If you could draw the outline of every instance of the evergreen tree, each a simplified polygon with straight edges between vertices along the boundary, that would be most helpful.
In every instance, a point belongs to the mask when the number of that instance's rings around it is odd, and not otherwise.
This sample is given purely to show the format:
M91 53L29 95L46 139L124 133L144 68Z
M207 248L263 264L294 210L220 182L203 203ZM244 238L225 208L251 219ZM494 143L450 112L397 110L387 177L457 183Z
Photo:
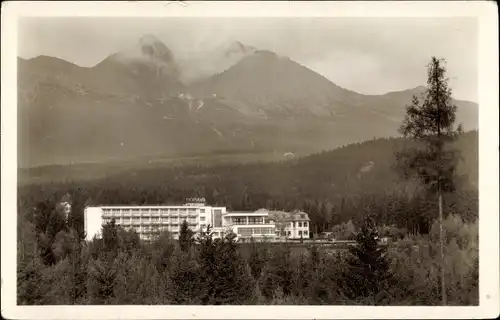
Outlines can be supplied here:
M201 304L203 291L206 289L202 280L200 269L195 261L190 258L189 255L179 251L175 256L170 274L169 280L170 284L167 288L169 288L168 294L171 301L175 304Z
M118 229L114 218L109 222L102 226L102 235L103 253L104 253L112 258L116 257L119 248Z
M46 233L51 241L53 241L53 240L57 234L61 231L69 231L69 230L65 213L62 210L62 208L57 208L50 214L50 219L47 226Z
M71 266L71 294L70 300L72 304L76 304L79 301L83 300L86 295L86 284L87 270L88 257L83 256L83 245L80 239L81 234L76 231L72 230L70 233L70 240L72 245L72 249L70 254L68 255Z
M64 305L75 304L72 300L72 272L71 263L68 258L58 262L54 265L46 268L43 271L43 280L41 284L44 290L44 299L43 304L50 305Z
M113 290L114 294L113 304L149 304L156 303L165 292L161 288L160 280L157 271L151 263L146 259L136 254L130 256L124 252L120 252L116 259L115 264L117 271Z
M213 278L216 274L216 247L211 230L211 226L209 224L206 231L202 231L198 240L200 248L198 255L198 263L200 267L199 274L203 282L203 296L201 299L202 304L209 304L214 299Z
M284 245L277 248L273 251L264 269L263 274L260 280L262 293L265 297L269 299L273 297L275 290L279 289L283 294L287 295L291 293L293 278L293 273L291 259L291 254L289 245L285 243Z
M251 270L252 275L257 281L260 277L265 264L265 256L263 251L259 250L260 248L258 244L252 238L251 246L251 250L249 259L248 263Z
M141 248L141 244L139 234L134 229L126 230L122 228L118 228L117 232L118 242L118 246L122 252L124 252L131 256Z
M251 299L253 291L252 287L253 283L250 272L246 270L242 259L238 254L235 239L236 235L232 233L226 234L224 238L213 240L210 232L202 234L200 241L200 251L199 255L200 275L204 291L201 298L202 304L212 304L216 305L229 304L242 304L247 302Z
M57 259L52 248L54 242L54 238L50 238L46 233L41 233L37 234L37 245L39 254L42 262L46 265L52 265L56 263Z
M405 118L400 130L403 136L418 141L421 147L399 153L398 158L402 160L403 171L407 176L414 173L424 185L428 186L428 191L437 195L440 226L440 250L442 263L441 268L441 280L442 304L446 305L444 270L444 254L442 234L443 208L442 192L455 191L454 177L458 158L457 150L451 148L451 144L462 130L460 125L455 129L456 107L452 101L452 93L448 85L448 81L445 77L446 69L443 61L433 57L428 67L428 74L427 89L422 102L414 95L412 104L407 107Z
M185 252L189 251L190 248L193 243L194 239L194 235L193 231L189 228L188 223L185 219L181 226L179 237L179 244L181 251Z
M318 247L313 245L310 249L310 262L312 269L312 270L316 271L318 269L320 261L320 256L319 252Z
M309 260L306 265L307 267L301 276L306 280L307 286L308 302L312 304L329 304L329 295L336 290L331 288L332 279L327 279L327 273L332 269L336 269L330 267L326 270L326 266L321 260L320 253L317 246L312 246L309 251ZM340 259L335 261L335 266L339 265Z
M386 257L386 249L378 246L378 238L376 226L372 218L369 215L364 221L360 231L357 235L356 239L357 245L349 248L350 256L348 260L348 269L345 275L346 282L346 287L351 289L347 293L349 297L354 300L361 299L375 304L379 302L383 293L387 288L388 281L391 276L389 269L389 262Z
M84 217L85 203L81 194L75 194L72 198L71 209L68 216L68 226L76 231L78 235L79 240L82 241L85 239L84 221Z
M244 304L248 302L252 295L252 288L254 283L250 269L247 269L244 261L239 254L236 242L236 234L229 231L222 240L216 242L217 248L217 274L221 275L216 282L218 287L216 292L219 292L218 299L219 304Z
M310 268L307 257L307 253L303 252L296 255L294 255L294 259L292 260L293 268L291 294L297 297L304 298L307 294L310 288L314 286L312 272L314 271Z
M40 261L38 256L34 255L32 259L31 263L27 263L26 265L18 266L17 279L17 303L21 305L37 305L42 304L45 294L45 293L42 287L43 276L41 270L43 267L42 261Z
M56 203L50 199L44 201L37 204L35 209L34 216L34 223L37 233L46 232L50 223L52 214L56 211Z
M17 234L18 236L18 241L17 250L18 254L17 259L18 263L18 267L26 265L27 263L31 263L35 257L39 253L34 251L37 249L37 236L36 232L35 227L32 223L28 222L20 221L18 224L18 230Z
M114 260L105 257L100 259L91 261L89 264L89 275L87 287L90 298L92 304L109 304L115 297L114 290L116 283L117 269L113 262Z
M153 244L153 257L152 261L159 273L162 274L170 268L171 264L171 260L173 256L176 247L174 240L171 236L169 232L165 231L160 233L158 237Z
M68 230L64 214L56 205L56 203L52 197L42 202L40 202L36 205L33 218L36 234L38 251L42 260L45 265L53 265L57 260L52 249L57 234L62 231L67 232Z
M87 290L91 303L96 304L109 304L115 299L114 288L116 283L117 267L115 264L115 259L118 255L119 247L118 228L114 219L102 226L102 240L98 241L94 240L96 243L94 250L97 250L96 259L89 262L88 267L88 273Z

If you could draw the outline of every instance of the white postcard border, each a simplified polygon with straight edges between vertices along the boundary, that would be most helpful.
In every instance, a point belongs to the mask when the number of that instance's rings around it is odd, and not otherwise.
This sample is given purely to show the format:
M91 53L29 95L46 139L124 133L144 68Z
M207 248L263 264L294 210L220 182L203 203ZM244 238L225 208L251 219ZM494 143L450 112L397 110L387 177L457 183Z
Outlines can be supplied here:
M422 318L473 318L497 317L499 313L499 213L498 194L499 190L498 149L498 100L498 23L496 2L455 2L451 1L433 2L360 2L192 2L170 1L151 2L123 1L89 2L12 1L2 2L1 143L1 251L2 282L1 291L2 317L16 319L175 319L183 318L198 319L258 319L281 318L293 319L326 318L383 318L387 319ZM88 306L16 306L16 259L17 133L16 101L17 97L17 19L21 16L43 16L47 17L84 16L120 17L124 16L153 17L340 17L447 17L469 16L477 18L479 25L478 62L479 76L479 105L480 141L479 148L480 218L479 222L480 238L480 305L476 307L400 307L294 306Z

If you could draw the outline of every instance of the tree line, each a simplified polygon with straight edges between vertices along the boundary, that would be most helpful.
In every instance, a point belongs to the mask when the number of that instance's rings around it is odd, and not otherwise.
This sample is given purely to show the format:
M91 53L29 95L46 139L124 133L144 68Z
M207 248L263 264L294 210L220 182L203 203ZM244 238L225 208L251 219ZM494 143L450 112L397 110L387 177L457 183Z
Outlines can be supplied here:
M20 231L18 263L18 303L22 305L54 305L85 304L114 305L118 304L165 305L173 304L234 305L268 304L365 305L436 305L440 303L438 275L439 256L435 239L438 233L435 224L429 237L407 237L396 247L377 246L378 229L371 215L367 215L355 233L356 246L349 249L330 251L314 246L300 247L289 244L280 245L257 242L237 244L231 232L221 239L213 239L210 230L197 236L189 230L187 223L182 224L179 240L174 240L168 232L159 232L152 241L142 241L134 230L125 230L111 221L102 227L102 237L86 242L69 224L70 219L50 223L39 235L40 222L25 222ZM460 217L453 215L446 220L447 242L448 303L453 305L478 304L477 223L465 223ZM47 241L53 244L48 249Z
M379 225L394 225L398 228L405 228L412 234L427 233L436 215L437 204L432 195L424 191L418 182L401 179L394 169L397 163L394 156L395 151L404 149L407 144L401 139L379 139L312 156L293 162L238 165L225 165L213 167L161 168L139 170L95 180L36 183L20 186L18 190L18 206L20 214L33 215L34 207L49 199L56 202L68 194L78 198L86 205L108 205L135 204L139 205L180 204L189 196L204 197L210 205L226 206L230 210L256 210L264 208L290 211L298 209L308 213L311 220L311 234L318 234L324 231L330 231L336 225L363 218L363 212L360 208L371 207ZM455 177L460 178L454 191L443 195L444 212L454 212L467 221L473 221L478 215L477 171L471 170L477 162L477 132L461 134L457 141L464 159L462 172L457 172ZM370 160L375 163L374 168L358 179L357 174L362 165Z

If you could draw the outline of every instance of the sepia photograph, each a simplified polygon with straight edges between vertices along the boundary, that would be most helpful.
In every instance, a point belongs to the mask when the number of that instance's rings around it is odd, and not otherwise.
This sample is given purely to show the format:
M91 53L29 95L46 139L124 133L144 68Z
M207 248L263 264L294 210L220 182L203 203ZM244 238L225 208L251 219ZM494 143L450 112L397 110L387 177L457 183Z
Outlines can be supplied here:
M482 55L486 30L491 30L498 44L497 23L485 28L478 12L497 11L495 5L466 10L464 14L418 14L410 9L384 13L384 2L367 4L378 11L342 15L327 14L325 4L310 5L300 14L299 3L277 3L264 15L255 14L273 3L249 4L247 15L233 4L173 1L148 5L136 3L95 4L71 3L52 4L54 12L42 14L33 3L2 5L2 38L11 25L17 32L9 34L9 49L2 44L2 69L9 64L9 79L2 70L2 88L8 80L9 101L2 93L2 246L12 246L12 255L5 259L12 271L7 277L2 260L2 309L4 314L4 282L9 278L9 298L16 307L53 306L45 316L55 319L58 307L135 307L136 313L106 311L100 318L140 318L142 307L158 311L153 317L165 318L170 311L158 307L186 306L190 318L226 317L202 306L275 307L332 307L318 316L314 310L286 313L289 318L332 318L337 306L402 307L400 317L425 315L407 307L491 307L490 316L498 316L498 52ZM284 317L276 308L258 313L227 308L230 318ZM91 318L85 309L65 310L65 317ZM4 16L16 7L26 9L7 24ZM112 8L144 8L144 14L131 14L131 10L112 12ZM485 72L494 74L492 79L484 82ZM42 316L33 310L25 318ZM446 314L461 318L461 310Z

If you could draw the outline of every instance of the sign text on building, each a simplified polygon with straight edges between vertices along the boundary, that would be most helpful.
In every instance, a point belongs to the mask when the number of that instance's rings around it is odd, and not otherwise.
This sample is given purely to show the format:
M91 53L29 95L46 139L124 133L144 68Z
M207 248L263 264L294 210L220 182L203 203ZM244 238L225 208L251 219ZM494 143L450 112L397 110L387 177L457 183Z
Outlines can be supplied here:
M200 204L205 204L206 202L205 198L199 197L193 197L189 198L186 198L186 202L187 204L191 203Z

